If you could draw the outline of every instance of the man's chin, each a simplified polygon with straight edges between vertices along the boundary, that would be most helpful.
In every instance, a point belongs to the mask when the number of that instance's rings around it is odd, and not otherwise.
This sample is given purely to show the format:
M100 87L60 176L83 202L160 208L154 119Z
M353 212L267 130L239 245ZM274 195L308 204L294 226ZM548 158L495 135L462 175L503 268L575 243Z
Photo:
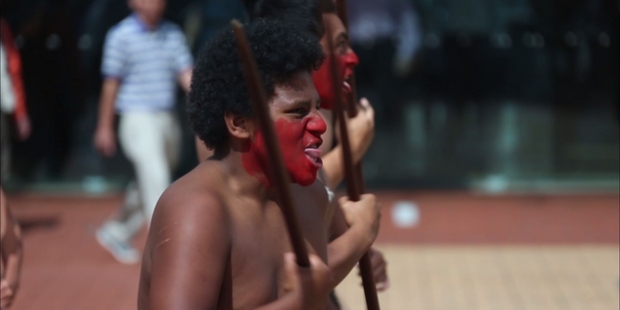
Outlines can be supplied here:
M318 171L314 171L313 173L308 173L308 175L301 176L297 175L292 177L293 182L300 185L304 187L309 186L315 183L317 179L317 175Z
M307 187L313 184L314 184L316 179L315 180L304 182L297 183L299 184L299 185L303 187Z

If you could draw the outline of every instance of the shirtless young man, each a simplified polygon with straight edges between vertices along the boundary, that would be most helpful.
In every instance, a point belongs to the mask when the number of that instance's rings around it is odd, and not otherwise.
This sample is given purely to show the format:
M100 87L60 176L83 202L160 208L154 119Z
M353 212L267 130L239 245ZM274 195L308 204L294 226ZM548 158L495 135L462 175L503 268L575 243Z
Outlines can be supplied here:
M347 30L337 14L336 7L333 0L243 0L251 20L261 18L273 19L289 23L318 38L325 54L329 53L329 40L334 48L338 62L338 71L345 82L342 86L342 102L348 102L351 94L352 89L348 83L353 74L353 70L358 64L358 57L351 48L348 38ZM331 71L332 64L328 56L318 70L313 73L313 79L321 100L321 108L320 112L327 124L327 131L320 137L324 140L320 148L322 154L323 166L319 173L321 179L333 191L344 179L342 145L333 146L336 136L334 115L332 109L335 101ZM347 126L350 138L353 158L355 163L360 161L368 149L374 136L374 111L367 99L362 99L357 116L348 120ZM381 252L371 247L371 256L377 289L384 292L389 286L389 281L386 270L387 264ZM336 238L346 231L346 224L341 211L336 208L334 218L331 224L330 241ZM330 30L331 38L325 30L328 26ZM203 143L198 149L206 150Z
M20 273L23 255L21 237L21 231L19 226L12 216L3 191L0 187L0 309L8 309L13 302L19 286Z
M206 144L216 152L214 156L171 185L161 197L154 214L143 257L138 303L140 309L302 309L325 308L329 294L340 274L346 274L375 239L378 229L378 209L373 195L367 195L359 202L342 202L351 228L336 241L341 243L340 259L327 270L321 261L327 261L326 227L309 227L300 220L304 232L310 229L325 232L319 237L307 238L313 255L311 270L304 270L300 279L296 277L291 257L283 262L283 254L290 251L290 243L280 209L274 200L276 196L267 172L269 168L262 134L253 118L232 32L228 29L212 40L200 55L193 77L189 101L189 113L195 131ZM246 33L254 52L264 84L285 164L292 181L306 187L294 194L307 200L298 199L297 212L299 218L313 218L312 223L319 223L328 213L327 195L322 185L316 181L316 174L321 165L318 148L326 125L317 110L320 101L309 73L321 63L323 55L316 41L278 22L258 21L246 27Z

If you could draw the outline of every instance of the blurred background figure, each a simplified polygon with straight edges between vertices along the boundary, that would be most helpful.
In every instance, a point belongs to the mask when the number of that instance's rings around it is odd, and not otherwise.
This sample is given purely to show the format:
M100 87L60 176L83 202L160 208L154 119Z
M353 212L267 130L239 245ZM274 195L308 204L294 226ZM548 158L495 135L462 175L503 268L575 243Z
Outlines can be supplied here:
M422 36L418 14L409 0L361 0L359 1L348 1L347 5L349 16L349 35L353 48L362 60L356 72L358 86L362 96L367 96L374 104L378 112L378 118L385 121L378 125L384 127L393 127L400 119L398 115L403 99L401 95L403 86L402 78L407 76L413 67L416 56L422 44Z
M21 232L19 225L14 218L10 209L3 190L0 186L0 309L9 309L15 298L20 284L20 279L21 267L23 259Z
M23 141L29 137L32 129L26 106L26 94L23 84L21 58L14 44L14 38L9 26L4 18L0 18L0 35L1 39L0 48L0 58L1 90L0 94L1 98L1 127L0 131L1 165L1 177L4 181L9 177L11 153L10 136L10 125L15 124L18 139ZM12 122L8 115L12 115Z
M184 25L190 46L194 55L196 55L211 37L220 29L229 25L232 19L245 20L247 17L241 0L210 0L208 1L195 1L188 5L187 12ZM213 155L213 152L205 147L204 143L196 136L195 139L195 145L197 157L200 161ZM182 171L187 171L193 168L190 164L194 161L187 157L184 157L184 162L186 166L180 167Z
M580 180L614 184L619 166L617 122L619 110L617 64L617 1L605 0L562 5L551 0L542 2L432 1L391 0L386 2L362 0L349 2L350 36L362 64L357 71L359 97L368 96L377 113L376 139L363 161L369 187L478 188L500 191L536 184L531 180L541 180L553 187L575 184ZM104 161L95 154L90 133L96 129L102 77L99 71L106 31L130 13L125 1L2 0L3 15L15 34L14 42L23 59L23 76L33 128L32 137L27 141L14 144L11 188L46 190L64 189L100 193L122 189L132 178L131 165L121 154ZM197 0L180 0L169 3L165 18L183 27L192 51L197 51L212 31L224 25L230 17L244 17L241 1ZM179 168L171 174L176 178L195 166L194 138L182 105L177 105L182 134ZM182 93L173 96L182 100Z
M180 128L174 112L177 82L187 92L189 88L193 61L181 29L176 25L162 19L166 4L166 0L129 0L129 6L135 12L123 20L109 31L105 41L102 68L104 78L100 104L98 124L93 142L103 156L112 156L116 151L116 135L114 127L115 113L120 115L118 134L123 151L133 165L137 180L128 186L125 201L115 218L106 222L97 232L96 238L121 263L138 263L140 258L139 252L129 243L145 222L149 223L156 204L160 196L171 182L173 169L177 163L180 149Z

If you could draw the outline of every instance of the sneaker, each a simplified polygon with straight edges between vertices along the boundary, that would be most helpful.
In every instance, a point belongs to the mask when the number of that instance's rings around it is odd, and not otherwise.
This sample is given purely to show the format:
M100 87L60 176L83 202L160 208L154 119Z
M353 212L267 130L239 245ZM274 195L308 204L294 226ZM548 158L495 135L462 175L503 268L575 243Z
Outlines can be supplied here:
M113 255L116 260L124 264L137 264L140 260L140 255L139 251L134 248L126 242L118 240L111 235L107 229L103 228L97 230L96 235L97 240L101 246Z

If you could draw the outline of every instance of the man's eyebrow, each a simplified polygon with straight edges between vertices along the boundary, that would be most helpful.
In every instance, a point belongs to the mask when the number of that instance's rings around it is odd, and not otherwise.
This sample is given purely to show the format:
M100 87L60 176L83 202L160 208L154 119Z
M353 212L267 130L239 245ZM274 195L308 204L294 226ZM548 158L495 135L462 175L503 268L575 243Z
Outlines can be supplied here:
M311 105L312 104L312 100L310 99L296 99L290 104L293 106Z

